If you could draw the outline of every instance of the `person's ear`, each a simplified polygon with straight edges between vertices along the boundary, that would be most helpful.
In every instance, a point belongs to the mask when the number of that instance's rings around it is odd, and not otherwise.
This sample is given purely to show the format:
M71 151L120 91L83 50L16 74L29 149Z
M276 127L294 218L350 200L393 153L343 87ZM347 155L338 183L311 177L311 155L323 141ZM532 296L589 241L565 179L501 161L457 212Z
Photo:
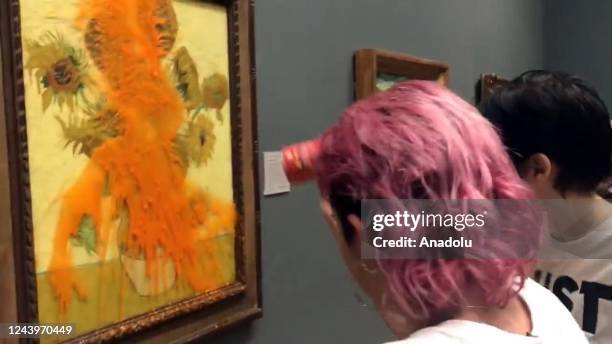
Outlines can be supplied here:
M346 241L342 233L342 225L339 220L336 214L329 201L323 198L320 202L321 211L326 222L330 228L333 235L336 241L340 244L347 245Z
M553 177L553 166L551 161L546 155L541 153L537 153L529 157L523 166L523 175L525 179L531 182L545 182L551 180Z
M330 202L326 199L321 199L320 204L320 208L324 218L328 225L336 232L340 230L340 224L339 224L334 212L333 208L331 206Z
M356 215L354 214L350 214L347 219L351 227L350 229L352 230L354 235L354 239L353 241L357 243L361 241L362 227L362 222L360 218Z
M329 201L326 199L321 199L320 204L321 211L325 220L331 229L333 234L338 242L345 246L358 248L361 246L352 244L361 240L361 230L362 226L361 219L356 215L351 214L347 218L350 227L349 229L353 231L353 240L349 243L343 233L342 225L339 220Z

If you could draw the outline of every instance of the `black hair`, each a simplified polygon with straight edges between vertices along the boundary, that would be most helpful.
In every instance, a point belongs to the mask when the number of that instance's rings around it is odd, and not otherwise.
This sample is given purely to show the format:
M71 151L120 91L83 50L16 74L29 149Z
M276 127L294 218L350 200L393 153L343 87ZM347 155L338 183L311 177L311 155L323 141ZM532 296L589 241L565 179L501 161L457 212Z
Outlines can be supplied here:
M606 106L595 89L584 80L576 76L561 72L535 70L526 72L516 78L508 85L495 90L492 96L479 105L481 112L497 127L515 165L519 171L523 162L534 154L543 153L559 167L559 172L555 181L554 187L563 194L568 191L581 192L594 192L598 184L610 175L610 164L612 152L610 115Z
M476 82L474 88L474 93L475 95L474 100L474 104L477 105L481 103L483 99L482 94L482 78L479 78Z
M355 230L347 218L351 215L355 215L361 219L361 201L360 197L355 197L352 186L347 180L346 176L342 176L332 182L330 186L329 202L336 215L337 219L342 230L343 236L349 246L354 242L355 236Z

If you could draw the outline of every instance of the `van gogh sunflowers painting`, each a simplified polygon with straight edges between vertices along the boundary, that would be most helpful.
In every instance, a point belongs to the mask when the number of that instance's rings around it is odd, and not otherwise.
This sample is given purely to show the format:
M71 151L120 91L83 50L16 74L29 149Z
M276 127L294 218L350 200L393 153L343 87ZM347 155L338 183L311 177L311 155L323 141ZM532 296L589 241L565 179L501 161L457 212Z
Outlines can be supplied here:
M141 0L115 1L111 0L21 0L21 18L25 90L39 319L41 323L73 323L78 335L232 283L236 279L234 234L238 216L233 197L227 8L218 4L198 1Z

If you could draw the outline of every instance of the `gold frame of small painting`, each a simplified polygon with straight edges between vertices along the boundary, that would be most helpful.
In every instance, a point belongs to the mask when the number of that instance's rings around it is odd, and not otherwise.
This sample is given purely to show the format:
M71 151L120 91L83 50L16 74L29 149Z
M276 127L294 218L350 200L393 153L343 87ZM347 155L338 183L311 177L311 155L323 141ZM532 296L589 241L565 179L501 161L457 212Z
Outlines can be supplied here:
M480 77L476 89L475 101L476 105L478 105L489 98L494 93L495 89L508 85L511 81L494 73L483 73Z
M356 52L354 58L354 67L355 95L356 99L361 99L370 95L378 91L383 90L391 86L395 83L408 80L429 80L436 81L445 86L448 86L449 78L449 66L445 63L406 54L378 49L361 49Z

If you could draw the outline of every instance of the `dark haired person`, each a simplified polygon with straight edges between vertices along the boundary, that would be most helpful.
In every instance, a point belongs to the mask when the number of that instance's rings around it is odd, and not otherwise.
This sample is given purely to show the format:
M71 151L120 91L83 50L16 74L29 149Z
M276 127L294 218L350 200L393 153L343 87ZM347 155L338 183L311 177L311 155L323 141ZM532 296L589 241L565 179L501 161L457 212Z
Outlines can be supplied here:
M423 248L429 259L391 258L361 259L361 243L369 234L362 226L360 201L370 199L384 200L396 205L401 200L425 199L443 204L450 200L486 200L501 199L521 202L533 198L532 193L516 173L493 126L481 116L475 108L444 87L432 82L410 81L369 97L350 106L338 121L323 134L320 140L320 150L315 169L322 197L321 206L346 264L353 277L369 297L388 325L401 340L394 344L450 344L454 343L541 344L586 344L587 340L571 315L550 292L529 278L539 249L539 240L529 240L541 236L541 228L526 214L524 225L503 229L503 234L489 238L486 245L477 245L470 250L472 259L438 258L446 256L443 248ZM523 252L519 259L508 257L505 253L517 247ZM504 223L490 219L491 225L502 230Z
M610 169L612 130L608 110L596 90L581 78L560 72L529 71L514 79L509 85L499 89L481 105L481 111L498 129L513 161L522 178L528 182L538 198L544 199L543 204L551 210L551 245L543 252L534 278L552 290L572 313L593 344L612 343L612 261L605 258L612 258L612 204L604 201L597 194L598 185L609 177Z

